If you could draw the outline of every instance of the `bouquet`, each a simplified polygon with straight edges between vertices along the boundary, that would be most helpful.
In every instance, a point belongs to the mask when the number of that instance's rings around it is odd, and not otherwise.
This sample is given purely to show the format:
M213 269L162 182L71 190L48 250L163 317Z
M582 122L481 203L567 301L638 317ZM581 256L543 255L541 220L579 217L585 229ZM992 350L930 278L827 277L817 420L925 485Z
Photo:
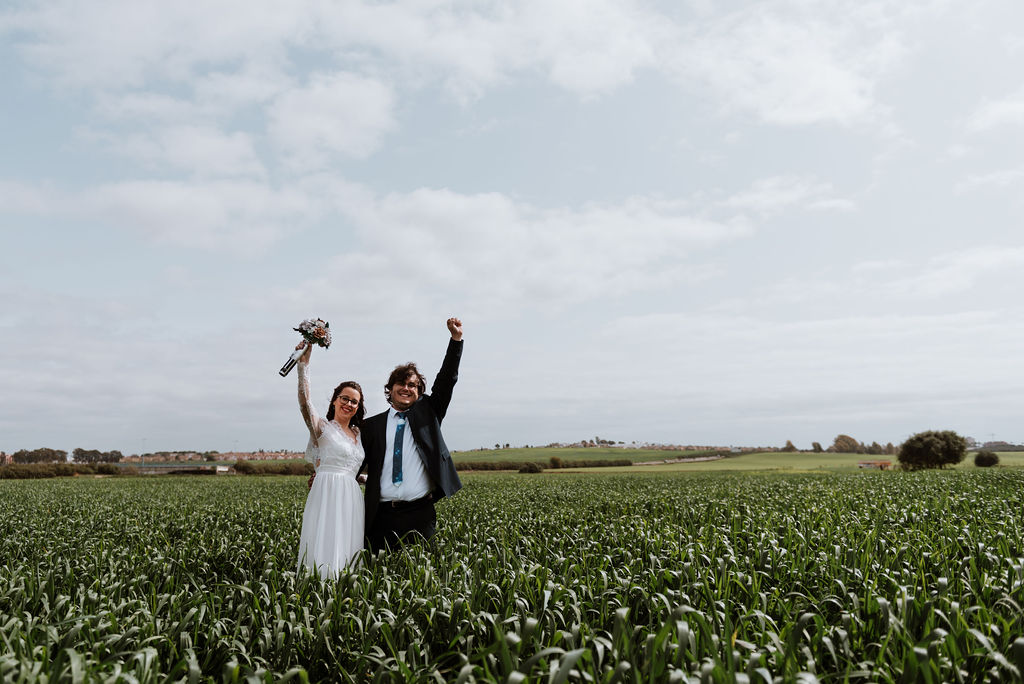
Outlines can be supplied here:
M294 330L300 333L309 346L314 344L328 349L332 341L329 329L329 323L320 318L303 320ZM283 378L292 370L305 351L306 347L301 347L292 353L284 366L280 369L279 373Z
M307 342L329 349L331 342L331 337L329 329L329 323L319 318L317 319L308 319L301 322L294 330L300 332Z

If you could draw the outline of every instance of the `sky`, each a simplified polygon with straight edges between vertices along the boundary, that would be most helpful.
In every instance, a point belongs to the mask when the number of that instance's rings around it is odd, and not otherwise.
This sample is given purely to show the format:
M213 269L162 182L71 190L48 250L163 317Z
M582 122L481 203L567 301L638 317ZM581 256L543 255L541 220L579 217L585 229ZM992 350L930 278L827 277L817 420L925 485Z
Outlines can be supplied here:
M751 0L289 1L238 0L177 3L144 0L5 2L0 13L0 450L302 450L307 438L296 400L296 377L276 373L299 338L293 327L312 316L329 320L335 341L310 362L314 402L324 412L333 386L346 378L362 382L371 414L386 409L382 388L393 366L415 360L431 382L444 354L449 315L463 319L466 346L444 436L453 449L604 439L671 444L825 447L840 433L885 444L927 429L951 429L980 440L1024 441L1024 320L1020 294L1024 289L1024 4L1011 0Z

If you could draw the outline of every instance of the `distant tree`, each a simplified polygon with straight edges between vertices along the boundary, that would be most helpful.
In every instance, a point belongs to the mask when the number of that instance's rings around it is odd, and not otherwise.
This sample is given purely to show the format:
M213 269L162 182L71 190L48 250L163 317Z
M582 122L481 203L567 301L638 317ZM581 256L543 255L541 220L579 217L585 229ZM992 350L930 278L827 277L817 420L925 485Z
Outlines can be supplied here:
M877 442L873 442L872 444L865 449L866 453L870 455L882 455L884 451L883 447Z
M855 439L849 435L841 434L834 439L833 445L829 449L830 452L837 453L863 453L863 446Z
M963 461L966 455L966 441L954 431L945 431L927 431L915 434L909 438L900 446L898 460L905 469L913 470L931 468L943 468L948 465L954 465Z
M818 442L812 442L812 452L817 453L822 453L823 451L822 445Z
M780 450L783 452L794 452L798 451L797 447L793 444L791 440L787 440L786 445Z
M497 442L494 446L494 447L496 450L501 448L501 445L498 443Z
M997 465L999 462L999 457L997 453L989 450L982 449L975 454L974 461L974 465L978 467L991 467Z
M67 451L59 450L48 448L40 448L32 450L20 450L12 454L12 462L18 464L43 463L66 463Z
M897 455L897 448L892 444L894 443L888 442L884 449L884 455Z
M205 461L210 462L211 462L215 461L217 457L214 453L207 453L204 457Z
M72 453L72 458L75 463L86 463L93 464L105 462L108 462L105 453L94 449L89 450L81 448L75 448Z
M75 448L72 453L72 458L74 462L79 463L98 464L96 463L116 463L122 461L123 455L120 451L116 450L108 452L103 452L96 450L88 450L80 448Z

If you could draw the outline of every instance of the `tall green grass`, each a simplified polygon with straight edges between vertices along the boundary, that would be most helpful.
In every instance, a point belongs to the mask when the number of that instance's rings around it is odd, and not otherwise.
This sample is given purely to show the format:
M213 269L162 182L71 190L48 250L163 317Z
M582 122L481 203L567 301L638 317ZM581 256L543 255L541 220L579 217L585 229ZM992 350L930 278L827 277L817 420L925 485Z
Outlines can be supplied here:
M433 542L374 558L332 582L293 572L305 486L303 478L198 478L0 482L0 681L472 681L794 681L1020 681L1024 658L1024 473L1006 470L841 475L470 476L462 493L438 506L442 530Z

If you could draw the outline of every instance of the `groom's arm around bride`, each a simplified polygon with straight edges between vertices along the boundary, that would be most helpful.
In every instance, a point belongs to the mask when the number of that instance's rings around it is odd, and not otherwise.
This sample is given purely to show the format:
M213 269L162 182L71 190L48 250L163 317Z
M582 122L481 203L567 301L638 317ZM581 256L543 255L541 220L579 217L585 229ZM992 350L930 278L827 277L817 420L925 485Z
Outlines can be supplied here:
M463 344L462 322L457 318L450 318L446 323L451 336L443 362L428 395L425 390L425 379L413 363L396 366L385 385L385 394L391 408L366 420L361 435L364 447L367 478L364 501L367 546L374 551L399 544L409 537L431 538L436 530L435 501L459 491L461 484L441 431L441 424L447 413L457 379Z

